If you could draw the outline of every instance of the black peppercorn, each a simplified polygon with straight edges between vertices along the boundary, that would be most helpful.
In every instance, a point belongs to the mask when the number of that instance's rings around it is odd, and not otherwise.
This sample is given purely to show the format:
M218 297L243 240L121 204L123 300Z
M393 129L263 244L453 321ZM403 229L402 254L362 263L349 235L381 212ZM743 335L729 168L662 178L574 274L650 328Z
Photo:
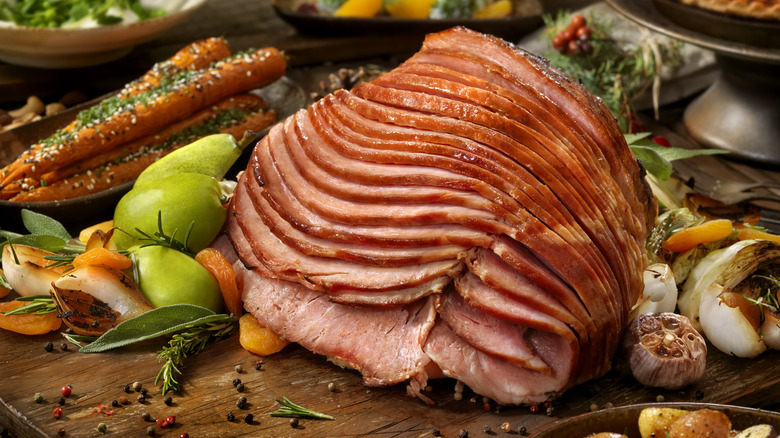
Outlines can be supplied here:
M113 400L111 403L112 407L118 407L119 405L119 404L118 400Z
M151 421L151 416L148 412L144 412L141 414L141 418L145 421Z
M244 383L239 383L236 387L237 391L239 392L243 392L245 388L243 384Z
M233 412L228 412L226 416L227 420L233 422L235 418L235 416Z
M141 388L139 392L145 396L147 393L148 392L146 388Z
M243 415L243 420L244 418L245 423L250 424L253 422L253 414L249 413L247 413Z
M289 421L290 426L293 428L297 428L299 425L299 420L296 418L291 418Z
M66 343L61 343L59 347L62 351L68 351L68 347Z
M127 385L125 385L123 389L125 393L129 393L131 392L131 388L129 384Z
M439 429L435 428L432 431L432 436L436 437L440 437L441 435L441 433Z
M464 429L460 429L458 432L458 437L461 438L468 438L469 435L468 431Z
M171 406L173 402L172 397L168 396L166 396L163 401L167 406Z
M44 344L44 348L46 352L51 352L53 349L53 343L51 342L47 342Z
M526 427L521 425L521 426L518 427L518 434L522 436L526 436L527 434L527 429Z
M66 432L64 428L59 428L57 432L57 435L61 437L66 436Z
M704 398L704 392L700 390L697 390L695 394L695 398L698 400L700 400Z
M237 400L237 402L236 404L239 409L243 409L246 407L247 399L246 397L242 396Z
M150 436L154 436L156 432L155 427L153 426L148 426L147 429L147 435Z
M232 380L232 384L235 388L236 387L240 384L241 384L241 379L236 378Z
M257 370L261 370L262 368L263 362L261 361L256 361L254 365L254 368Z
M486 434L492 434L493 432L491 427L487 425L484 425L483 428L483 432Z
M64 396L60 396L58 400L58 404L60 405L64 405L65 403L65 398Z
M144 403L146 398L144 394L139 394L137 397L138 402L140 403Z

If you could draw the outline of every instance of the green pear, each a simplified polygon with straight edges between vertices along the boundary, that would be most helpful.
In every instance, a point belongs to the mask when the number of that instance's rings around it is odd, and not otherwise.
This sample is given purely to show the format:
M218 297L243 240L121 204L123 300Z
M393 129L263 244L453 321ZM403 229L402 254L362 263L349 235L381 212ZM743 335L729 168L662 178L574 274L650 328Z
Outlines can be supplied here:
M248 132L239 143L229 134L214 134L199 139L170 153L148 166L136 179L136 185L142 184L157 179L180 173L196 173L210 176L218 180L222 180L231 167L240 156L242 152L254 139L254 135Z

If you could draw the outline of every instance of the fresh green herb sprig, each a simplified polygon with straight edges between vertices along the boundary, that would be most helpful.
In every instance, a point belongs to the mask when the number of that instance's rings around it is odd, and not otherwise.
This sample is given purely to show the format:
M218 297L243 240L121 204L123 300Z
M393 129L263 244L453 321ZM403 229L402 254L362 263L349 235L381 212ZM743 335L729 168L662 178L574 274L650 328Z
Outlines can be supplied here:
M18 0L14 2L0 1L0 21L9 21L21 26L57 28L66 26L70 23L76 23L89 17L102 26L117 24L123 21L122 17L113 14L114 9L133 11L142 20L165 16L165 10L161 9L144 7L139 0L60 0L52 1L30 0Z
M31 296L25 296L16 298L16 301L25 302L29 303L12 310L0 312L5 315L13 315L32 314L41 315L56 312L57 308L51 296L43 295L35 295Z
M300 418L319 419L334 420L332 416L305 408L292 402L286 396L282 400L276 399L276 402L283 406L277 411L268 414L273 417L287 417Z
M55 253L76 254L84 252L86 247L85 245L72 237L61 223L54 219L39 213L34 212L30 210L23 209L21 213L23 224L30 234L20 234L4 230L0 230L0 237L4 238L0 243L0 250L1 252L6 244L19 244L32 246Z
M592 32L591 44L594 51L589 55L568 55L552 50L544 55L554 65L578 81L593 94L600 97L616 118L623 132L635 132L632 121L634 112L633 99L651 88L656 98L660 85L662 68L676 69L682 64L682 44L675 40L654 38L648 31L639 41L630 43L616 40L611 35L614 25L592 14L588 19L588 25ZM571 22L571 12L559 11L555 16L547 14L543 16L546 29L541 35L551 43L553 38ZM657 109L657 99L653 100Z
M223 315L224 317L217 321L213 321L200 325L194 326L184 331L174 334L167 345L162 350L158 356L158 360L165 361L155 379L155 384L162 380L161 391L164 395L170 390L176 391L180 390L180 383L176 380L181 374L179 368L183 363L185 358L197 354L203 350L209 341L217 341L234 333L237 329L236 318L231 315Z

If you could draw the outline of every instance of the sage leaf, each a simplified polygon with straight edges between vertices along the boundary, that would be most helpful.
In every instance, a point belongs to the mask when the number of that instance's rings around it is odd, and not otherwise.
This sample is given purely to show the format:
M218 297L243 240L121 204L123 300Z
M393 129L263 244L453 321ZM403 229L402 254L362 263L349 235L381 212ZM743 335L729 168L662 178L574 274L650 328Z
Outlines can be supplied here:
M650 147L634 145L630 147L637 159L639 160L646 171L661 180L667 180L671 176L673 169L672 163L662 155L654 148Z
M16 245L26 245L31 246L51 252L56 253L62 251L67 244L67 240L55 236L47 235L30 234L17 237L6 242ZM4 245L0 245L1 249Z
M82 347L79 351L85 353L102 352L183 330L190 326L202 324L226 318L224 314L217 314L210 310L202 307L188 304L177 304L157 308L121 323L109 330L89 345Z
M71 236L62 224L54 219L39 213L34 212L30 210L23 209L21 213L23 223L27 230L34 235L45 235L57 237L66 241L70 240Z

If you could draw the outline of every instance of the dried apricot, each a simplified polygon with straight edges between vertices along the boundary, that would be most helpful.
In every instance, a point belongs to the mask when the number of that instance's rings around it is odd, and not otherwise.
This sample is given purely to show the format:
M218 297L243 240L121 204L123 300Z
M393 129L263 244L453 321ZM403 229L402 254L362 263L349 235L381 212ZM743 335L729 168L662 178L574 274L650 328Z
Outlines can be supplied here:
M47 333L51 331L59 329L61 325L61 319L57 317L57 313L53 312L47 314L39 315L33 314L11 315L7 315L0 313L0 328L22 334L31 335L38 335ZM13 310L26 304L20 301L10 301L8 302L0 303L0 312L7 311Z
M772 241L777 244L780 244L780 235L770 233L752 228L745 228L740 230L738 236L739 240L768 240Z
M731 221L727 219L717 219L704 222L698 225L683 229L673 234L661 244L665 250L673 252L683 252L693 248L700 244L715 241L729 236L733 230L733 225Z
M270 355L279 351L290 343L283 339L273 332L260 324L254 316L250 313L245 313L239 320L239 341L243 348L253 353L264 356Z
M235 272L232 265L222 253L213 248L205 248L197 253L194 259L207 269L218 281L225 305L227 310L234 315L238 316L242 314L243 309L241 296L236 283Z
M75 268L86 265L95 266L99 266L121 270L126 269L132 266L132 261L126 256L118 252L108 250L102 247L96 247L76 256L73 261L73 267Z

